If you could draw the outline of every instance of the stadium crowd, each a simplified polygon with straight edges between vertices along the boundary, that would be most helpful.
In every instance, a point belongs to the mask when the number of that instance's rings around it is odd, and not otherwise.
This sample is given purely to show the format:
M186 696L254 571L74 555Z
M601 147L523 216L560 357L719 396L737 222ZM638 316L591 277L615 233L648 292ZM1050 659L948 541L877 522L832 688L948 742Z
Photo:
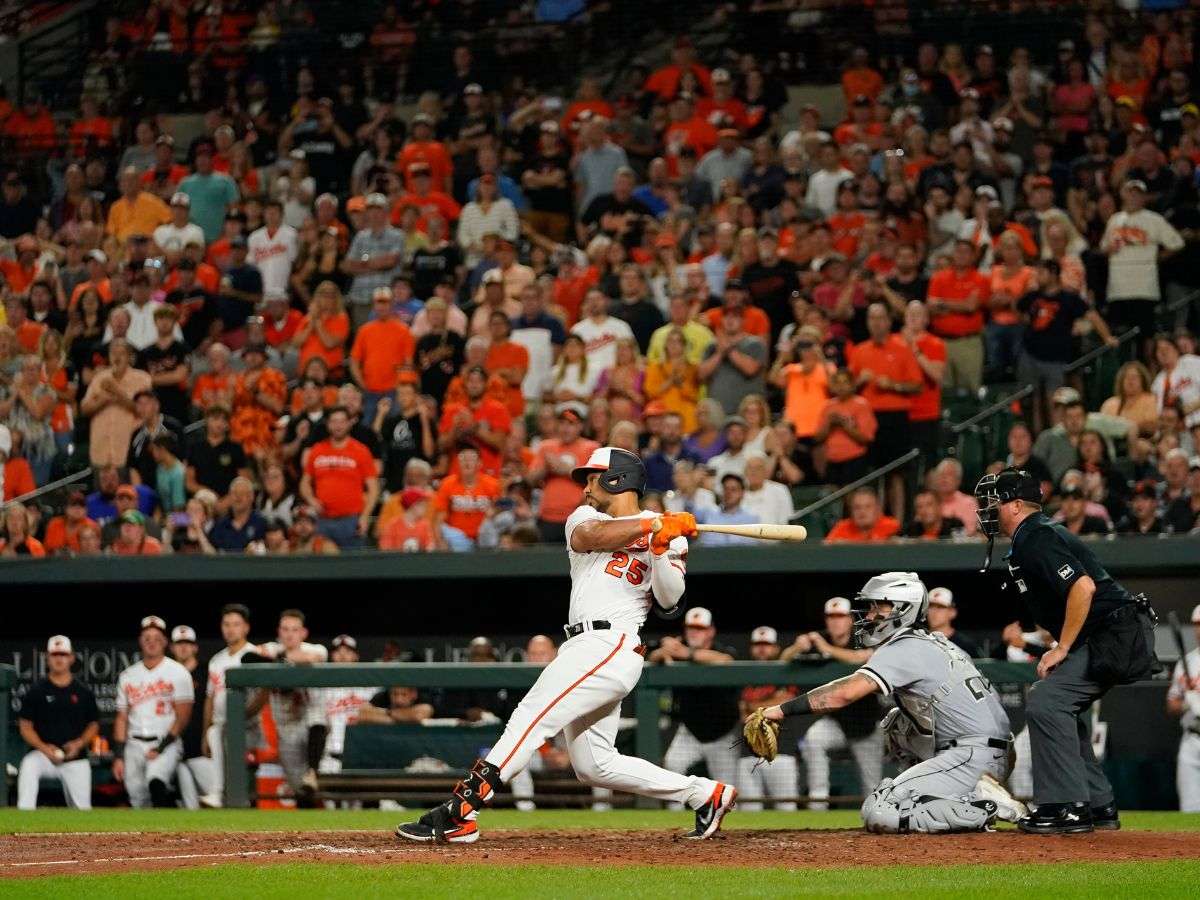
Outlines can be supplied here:
M569 474L601 442L642 453L650 478L649 508L690 509L703 522L787 521L798 487L847 485L916 446L920 461L853 495L827 540L972 538L976 529L968 473L947 453L941 429L949 400L995 398L1019 383L1035 387L1007 436L1007 459L1038 473L1056 513L1080 534L1192 532L1200 522L1200 363L1186 299L1200 281L1200 109L1192 83L1191 12L1101 10L1058 24L1060 40L1003 46L912 43L899 54L858 46L846 57L836 111L791 101L782 61L677 38L657 64L541 91L459 43L434 60L399 7L386 6L363 51L365 68L328 71L284 52L291 29L319 29L320 13L305 4L156 2L141 17L110 18L94 49L78 110L49 110L34 91L0 106L0 130L7 148L0 200L0 498L0 554L331 553L365 546L410 551L555 543L582 493ZM1066 366L1102 345L1131 352L1104 404L1089 410ZM165 54L179 57L181 93L150 100L121 86L113 70L146 71ZM94 482L53 506L16 499L88 466Z

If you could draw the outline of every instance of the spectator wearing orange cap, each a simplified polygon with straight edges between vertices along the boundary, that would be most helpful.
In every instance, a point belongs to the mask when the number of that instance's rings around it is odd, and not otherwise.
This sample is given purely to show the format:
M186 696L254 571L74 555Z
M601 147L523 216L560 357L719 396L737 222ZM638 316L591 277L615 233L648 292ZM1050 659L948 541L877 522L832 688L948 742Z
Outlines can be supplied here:
M371 423L374 419L377 406L381 399L389 396L395 388L400 368L412 364L415 342L409 327L394 315L392 290L381 286L373 292L374 317L363 325L357 333L349 358L350 376L364 389L363 420Z
M557 413L556 436L540 441L533 464L529 472L529 481L535 485L541 485L543 490L537 526L542 542L562 544L565 540L565 524L569 515L582 503L582 489L571 477L572 470L584 464L599 444L581 436L584 421L580 406L568 403L560 406Z
M381 530L378 543L381 550L408 552L426 552L438 548L437 533L432 526L429 515L429 502L432 498L432 494L424 488L406 488L400 495L403 513L395 517Z
M440 531L443 526L455 529L471 541L476 541L480 527L500 495L500 480L481 470L481 459L478 450L472 447L466 447L458 451L456 458L457 472L443 479L433 500L432 520L436 530Z

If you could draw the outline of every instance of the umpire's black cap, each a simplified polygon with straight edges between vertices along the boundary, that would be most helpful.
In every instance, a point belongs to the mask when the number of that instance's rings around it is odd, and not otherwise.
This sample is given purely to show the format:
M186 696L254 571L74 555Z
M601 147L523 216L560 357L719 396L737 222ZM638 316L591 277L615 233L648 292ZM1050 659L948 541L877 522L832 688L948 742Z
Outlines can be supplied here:
M1016 500L1023 500L1039 505L1043 502L1040 481L1026 469L1009 467L996 474L986 474L979 480L974 493L979 506L977 515L982 532L990 536L995 536L999 529L999 505Z

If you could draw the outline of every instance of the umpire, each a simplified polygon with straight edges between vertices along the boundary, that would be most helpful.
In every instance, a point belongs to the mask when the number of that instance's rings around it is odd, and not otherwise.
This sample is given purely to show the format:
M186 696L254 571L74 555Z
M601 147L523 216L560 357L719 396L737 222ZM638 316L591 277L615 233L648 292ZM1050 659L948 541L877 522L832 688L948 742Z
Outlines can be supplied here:
M1089 548L1072 533L1043 514L1040 482L1027 470L1008 468L995 475L985 475L975 489L980 526L990 539L1001 533L1013 541L1007 558L1010 577L1036 622L1058 640L1038 663L1039 681L1030 688L1026 712L1030 735L1035 812L1017 822L1023 832L1035 834L1081 833L1096 829L1117 830L1120 826L1113 790L1093 752L1086 713L1112 686L1146 678L1158 668L1153 641L1154 615L1144 594L1134 597L1105 571Z

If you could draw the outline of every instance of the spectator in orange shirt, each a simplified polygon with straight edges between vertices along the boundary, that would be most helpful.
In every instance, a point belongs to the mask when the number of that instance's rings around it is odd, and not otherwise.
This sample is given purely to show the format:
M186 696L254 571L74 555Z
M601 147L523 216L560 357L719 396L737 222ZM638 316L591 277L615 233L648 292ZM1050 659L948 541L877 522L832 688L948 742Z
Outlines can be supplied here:
M379 401L385 397L390 397L395 388L399 371L412 363L415 347L415 341L408 326L394 314L392 288L381 286L372 292L373 317L358 330L349 359L350 376L364 389L362 421L373 422Z
M990 273L989 319L985 327L986 359L990 380L1001 381L1013 380L1021 350L1024 329L1017 302L1036 285L1035 269L1025 264L1025 250L1020 234L1005 230L996 241L997 256Z
M868 49L859 45L853 49L849 62L841 77L841 84L846 103L850 104L857 96L865 96L873 102L877 100L884 87L884 82L880 73L871 67Z
M120 174L119 183L121 195L110 207L105 230L107 234L113 237L123 246L130 236L136 234L151 235L158 226L170 222L172 218L168 205L153 194L142 189L140 174L134 167L128 167Z
M101 302L106 306L112 302L113 296L112 284L107 272L107 255L101 250L95 249L88 252L85 257L88 278L73 288L69 302L69 308L73 309L77 304L81 296L88 290L95 290Z
M119 538L110 545L111 554L121 556L157 556L162 554L162 546L158 540L146 534L146 518L139 510L126 510L120 517Z
M205 355L210 369L196 377L193 387L191 404L203 412L213 405L229 408L233 406L236 376L230 367L231 353L225 345L213 342Z
M877 436L872 446L871 463L875 466L885 465L912 449L909 413L913 398L924 389L923 373L912 350L904 339L891 332L891 317L884 302L875 302L868 307L867 322L869 339L850 348L848 366L855 379L856 386L872 408L877 422ZM892 511L902 515L905 507L904 472L896 471L889 476L888 493Z
M113 141L113 127L110 119L100 114L99 105L94 97L84 94L80 101L80 114L70 129L70 144L75 158L86 158L109 148Z
M426 231L424 217L431 212L436 212L448 223L456 222L461 212L461 206L446 192L433 188L432 175L430 166L423 162L412 163L407 172L411 187L408 192L399 197L392 206L391 215L392 226L400 226L405 207L415 207L420 214L416 227L422 233Z
M292 339L292 345L299 351L298 368L303 371L311 358L319 356L323 359L331 376L340 378L345 352L345 344L350 332L350 319L346 312L342 295L336 284L331 281L323 281L317 286L308 310Z
M663 155L668 165L668 172L673 178L679 175L679 155L685 147L693 151L696 159L701 159L718 144L718 130L706 120L695 114L694 97L686 93L680 93L672 103L669 110L670 121L662 136L662 140L665 150Z
M370 517L379 495L379 482L375 460L367 447L350 436L351 414L344 406L331 409L326 418L328 438L313 445L307 452L299 492L302 498L318 515L318 530L342 549L359 549L368 530Z
M99 529L99 525L86 515L86 495L81 491L73 491L68 498L64 514L50 519L46 526L44 545L46 550L52 554L67 551L74 553L80 553L79 535L82 528L93 527Z
M41 336L46 330L46 325L29 320L25 303L25 299L21 296L15 294L9 296L5 303L7 326L12 329L18 345L27 353L32 354L37 352Z
M393 518L382 531L379 538L379 549L383 550L407 552L425 552L439 548L438 535L430 521L429 508L430 492L421 488L407 488L400 494L400 500L404 510L402 514Z
M824 460L824 482L844 486L868 473L868 452L877 432L877 422L868 402L854 392L853 376L846 370L839 370L830 377L829 386L832 397L822 409L813 439L821 452L813 455Z
M464 373L463 384L466 394L466 403L448 403L444 409L438 428L438 442L440 451L452 453L461 448L470 447L479 452L482 471L490 475L499 474L501 452L512 421L507 408L500 402L487 396L488 374L482 366L472 366Z
M797 330L795 338L786 345L779 354L770 374L770 381L785 392L784 418L791 426L797 438L810 452L823 409L829 397L829 371L831 366L825 361L820 332L810 326L803 326Z
M0 538L0 557L26 556L39 558L47 556L43 544L30 534L30 521L28 512L25 506L19 503L11 503L6 507L3 521L5 526L4 536Z
M287 399L286 380L281 372L266 365L267 347L261 343L247 343L242 349L242 359L246 367L234 380L233 409L230 426L232 440L241 444L246 455L261 456L263 452L274 449L276 445L274 424L284 410Z
M26 154L49 151L54 149L58 143L56 123L34 90L29 90L21 107L9 115L3 126L3 134L13 142L15 152Z
M484 365L491 376L498 376L505 382L506 408L512 417L521 417L525 411L525 402L521 386L529 367L529 354L526 348L512 340L512 322L505 312L498 310L491 313L488 319L491 342Z
M410 191L414 190L413 166L419 163L428 166L433 184L443 191L450 191L452 187L453 163L446 146L435 138L433 119L427 113L419 112L411 120L411 136L397 157L395 168L404 176L406 188Z
M842 183L837 189L836 212L826 220L831 233L834 249L849 259L857 258L861 238L867 221L866 215L859 209L858 184L851 179Z
M529 473L529 482L543 487L540 510L537 525L542 543L565 543L565 524L569 516L582 502L582 489L571 477L572 470L585 464L593 451L599 447L598 442L581 437L584 419L573 405L564 404L558 413L556 437L544 440L539 444L533 465Z
M612 105L604 99L598 81L594 78L585 76L581 79L575 98L567 107L561 121L561 131L574 146L577 142L581 121L584 113L589 113L593 116L600 116L611 122L615 114Z
M937 271L930 280L927 302L931 318L931 331L945 341L948 355L943 386L948 389L963 389L976 394L982 383L984 352L982 337L984 323L983 308L990 300L990 280L976 269L976 251L970 241L961 239L955 242L951 266Z
M705 95L712 95L712 76L708 69L695 61L694 47L689 37L680 35L676 40L671 53L671 63L657 70L650 75L643 86L643 90L656 95L661 101L669 101L676 97L679 91L680 81L685 72L692 72Z
M16 260L0 259L0 269L11 293L25 295L38 273L38 257L40 249L37 239L31 234L22 234L14 243Z
M868 487L863 487L852 493L849 499L849 516L839 521L825 538L825 543L852 542L860 542L869 543L886 541L897 535L900 529L900 524L896 519L882 514L878 498L873 489Z
M740 278L730 278L726 283L721 305L708 310L703 314L704 322L714 334L720 334L726 313L731 310L739 310L742 316L741 331L766 342L770 333L770 321L766 314L759 308L750 304L748 291Z
M849 118L835 129L833 137L836 144L843 148L862 143L873 152L879 148L880 140L884 132L883 124L874 119L874 100L863 93L854 97L849 109Z
M928 331L928 312L922 300L911 300L905 310L903 327L898 334L909 345L923 374L923 388L913 399L908 413L913 446L921 450L926 468L941 454L940 429L942 415L941 396L946 357L945 342Z
M477 539L480 526L490 513L494 503L500 496L500 480L481 471L481 456L475 448L465 447L457 453L456 460L458 472L444 477L433 501L433 523L436 531L440 531L443 525L457 530L473 542Z
M0 501L9 502L22 495L33 492L36 488L32 470L27 460L20 456L14 456L14 436L8 427L0 422L0 467L3 471L3 490ZM19 434L15 444L19 447Z
M734 95L733 81L729 70L720 68L712 71L712 97L700 97L696 104L696 114L715 127L721 127L721 123L730 122L735 129L744 134L750 126L750 120L744 103Z

